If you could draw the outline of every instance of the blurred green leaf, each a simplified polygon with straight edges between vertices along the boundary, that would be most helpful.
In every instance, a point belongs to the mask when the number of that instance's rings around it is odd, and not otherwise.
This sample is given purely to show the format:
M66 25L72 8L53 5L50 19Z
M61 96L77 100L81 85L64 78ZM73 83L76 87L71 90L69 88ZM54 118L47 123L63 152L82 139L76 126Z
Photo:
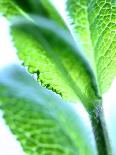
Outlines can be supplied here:
M17 15L21 15L25 16L27 14L34 14L45 17L49 19L55 20L57 23L59 25L65 29L69 30L68 29L67 26L60 15L59 14L58 12L53 5L49 0L44 1L42 0L19 0L21 1L17 0L1 0L0 3L0 12L4 15L9 19L13 18L12 17L12 16Z
M39 18L32 19L29 14L27 14L23 10L24 7L20 8L20 4L17 8L17 14L21 14L27 18L24 20L24 24L23 28L27 28L23 31L15 28L12 29L13 42L14 41L20 59L24 61L24 65L28 67L29 72L33 73L37 73L38 81L44 86L60 94L65 99L70 101L77 102L80 100L85 104L86 108L90 110L98 104L99 97L98 96L96 82L89 66L77 48L74 41L69 33L65 30L63 30L52 21L37 17ZM1 9L6 17L10 16L6 14L8 13ZM11 5L10 10L14 9ZM9 11L9 7L5 6ZM13 17L12 13L10 18ZM21 25L22 23L17 23ZM4 6L4 2L2 5ZM14 16L16 15L15 12Z
M63 20L59 13L56 9L53 4L50 0L24 0L26 1L22 0L15 0L16 4L18 4L18 7L19 5L21 9L22 7L22 11L23 10L27 13L31 14L35 14L41 16L46 17L46 18L54 20L57 24L63 28L67 29L68 31L67 26Z
M13 66L4 69L3 71L0 71L0 108L4 113L4 118L12 131L20 142L25 152L31 155L45 154L50 155L54 154L61 155L97 155L96 147L91 125L87 114L83 107L78 105L73 107L73 105L62 101L60 97L38 85L38 83L28 74L21 68L17 66Z
M38 79L42 84L44 86L55 91L60 94L65 99L75 102L79 101L77 100L78 96L85 105L89 110L94 107L98 99L97 96L97 89L95 85L94 77L88 65L75 46L71 37L68 33L59 28L56 24L50 21L43 18L35 17L30 18L32 21L21 18L17 17L12 25L14 32L13 34L16 47L17 47L20 59L24 60L24 66L28 66L30 73L37 73Z

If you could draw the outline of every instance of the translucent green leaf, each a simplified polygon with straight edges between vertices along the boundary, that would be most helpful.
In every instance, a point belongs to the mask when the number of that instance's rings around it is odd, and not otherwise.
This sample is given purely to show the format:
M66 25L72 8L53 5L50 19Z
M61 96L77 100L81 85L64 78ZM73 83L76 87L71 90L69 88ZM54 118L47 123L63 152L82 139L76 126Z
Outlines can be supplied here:
M38 80L42 85L60 94L65 99L70 101L77 102L79 98L86 106L89 110L94 107L97 101L98 97L96 83L94 80L94 75L93 75L89 66L83 57L82 57L77 48L74 44L74 40L73 40L68 32L63 30L59 27L53 22L41 18L35 19L35 21L18 6L16 4L15 8L17 8L17 14L24 16L30 21L35 22L36 27L30 29L30 26L26 25L26 31L17 30L16 28L12 30L13 41L14 41L20 59L24 61L24 65L28 67L29 72L37 74ZM2 9L4 15L9 17L9 13L7 16L7 11L10 9L6 7L8 9L6 12ZM11 4L10 10L14 9ZM10 19L14 15L10 14ZM36 33L30 33L30 30ZM4 7L4 2L2 4ZM9 4L10 6L10 1Z
M38 85L36 81L22 69L16 66L7 68L0 72L0 108L3 112L4 118L9 126L13 134L15 134L17 138L20 142L25 152L31 155L39 155L37 154L44 155L44 154L51 155L55 155L53 154L60 155L97 155L96 147L94 138L91 126L90 121L86 112L82 106L75 106L69 103L63 102L59 96L52 93L52 92L45 89Z
M114 0L102 0L104 1L98 0L67 0L67 8L68 14L70 18L71 24L72 25L75 37L79 40L82 45L83 50L88 58L89 62L91 58L91 63L95 71L97 81L100 93L101 94L107 90L108 90L112 80L116 74L116 1Z
M67 27L65 23L59 13L54 6L50 0L44 0L46 1L40 0L20 0L20 1L18 0L13 1L17 3L14 4L18 4L26 13L39 15L40 17L40 15L44 17L47 17L48 19L52 19L58 23L56 24L58 24L62 27L66 29L67 29Z
M77 102L77 98L78 96L83 103L84 103L87 108L90 108L94 106L97 99L97 88L95 87L95 83L94 78L89 67L89 66L84 59L80 54L77 49L74 45L72 39L68 33L63 31L56 25L48 20L40 18L34 17L32 23L29 21L25 19L18 20L18 18L14 21L13 25L15 33L14 32L14 37L15 43L19 53L18 53L20 58L25 61L24 62L25 66L28 66L31 73L37 73L38 75L38 81L39 81L45 86L50 89L52 89L63 96L66 100L70 100L76 102ZM25 45L29 45L27 46L25 48Z

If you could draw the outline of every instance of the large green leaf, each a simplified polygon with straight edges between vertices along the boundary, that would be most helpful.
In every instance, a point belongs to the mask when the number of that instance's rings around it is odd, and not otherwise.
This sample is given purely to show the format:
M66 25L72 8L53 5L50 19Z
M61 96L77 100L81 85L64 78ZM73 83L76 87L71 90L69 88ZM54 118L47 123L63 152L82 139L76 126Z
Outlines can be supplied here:
M82 106L75 105L63 102L59 96L39 86L37 82L21 68L17 66L12 67L6 68L2 71L0 71L0 108L3 112L5 121L9 126L13 134L15 134L17 138L20 142L25 152L31 155L39 155L37 154L46 155L44 154L51 155L86 155L97 155L96 147L90 121L86 112Z
M15 27L14 32L14 36L16 47L18 48L19 56L23 61L24 59L24 64L29 67L29 71L32 73L37 73L39 78L37 79L43 84L41 85L47 86L47 88L55 90L58 93L62 95L65 99L73 101L77 101L77 97L79 97L82 102L84 103L87 108L90 108L94 106L97 99L96 94L97 96L97 88L95 88L95 83L94 78L90 70L89 66L80 54L77 49L73 44L72 38L71 38L69 34L63 31L56 25L54 23L42 18L37 18L36 16L31 24L29 20L24 19L18 20L18 18L14 20L13 27ZM28 47L26 46L24 45L28 45ZM32 50L29 49L31 48Z
M116 76L116 1L114 0L102 0L104 1L98 0L67 0L67 9L69 17L70 17L71 25L73 25L71 29L73 29L75 37L79 40L82 45L84 51L89 60L89 62L91 58L92 67L93 65L96 74L96 77L100 93L101 94L105 92L109 87L114 76Z
M24 65L29 67L28 68L31 73L36 73L38 77L38 81L44 86L55 91L60 94L64 99L76 102L78 101L78 98L84 103L89 110L94 107L97 99L98 99L97 88L94 80L94 76L92 75L91 70L89 66L83 57L82 57L77 48L74 44L74 40L71 37L69 33L65 31L60 28L54 23L41 18L32 19L28 14L24 13L20 7L15 6L17 9L14 15L18 14L22 14L24 16L28 19L33 20L34 24L37 26L32 29L29 25L29 21L26 26L27 26L26 31L21 31L16 29L12 29L12 33L14 42L20 59L24 61ZM4 2L1 1L2 7L6 8L5 12L1 7L1 10L6 17L13 17L13 15L6 12L13 12L8 10L14 10L14 5L7 8L7 5L5 6ZM36 33L30 33L30 31L34 32ZM27 20L25 19L24 23ZM10 1L9 4L10 6Z

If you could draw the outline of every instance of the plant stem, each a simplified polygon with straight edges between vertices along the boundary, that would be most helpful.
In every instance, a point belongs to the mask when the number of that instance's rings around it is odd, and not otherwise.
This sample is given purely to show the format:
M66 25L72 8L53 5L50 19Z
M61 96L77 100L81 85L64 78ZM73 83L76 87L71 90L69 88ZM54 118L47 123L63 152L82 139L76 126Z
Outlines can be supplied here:
M91 120L92 124L95 137L97 145L98 155L108 155L108 151L109 152L107 147L108 143L107 144L108 138L106 141L106 137L108 136L104 135L108 133L104 132L105 127L102 125L104 125L103 112L101 104L100 106L97 106L96 110L94 110L91 114L90 112Z

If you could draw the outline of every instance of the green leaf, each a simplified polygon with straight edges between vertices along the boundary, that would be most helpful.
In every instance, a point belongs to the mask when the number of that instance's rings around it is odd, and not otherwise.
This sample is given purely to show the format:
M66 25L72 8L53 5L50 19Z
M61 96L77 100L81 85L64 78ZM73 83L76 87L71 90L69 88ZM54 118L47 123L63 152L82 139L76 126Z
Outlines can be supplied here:
M18 4L20 8L22 8L26 13L39 15L40 17L40 15L44 17L47 17L48 19L52 19L58 23L56 24L58 24L62 27L66 29L67 29L67 27L65 23L59 13L54 6L50 0L42 1L44 0L22 0L18 1L20 0L15 0L16 4Z
M45 154L50 155L54 154L59 155L97 155L96 147L94 138L91 126L90 121L86 112L83 107L78 105L74 106L73 104L67 103L62 101L60 97L52 92L45 89L38 85L38 83L28 74L21 68L17 66L13 66L4 69L3 71L0 71L0 108L3 112L5 121L9 126L13 134L15 134L17 138L20 142L25 152L31 155Z
M70 35L66 32L61 29L54 23L50 21L43 18L35 17L31 18L32 22L28 20L24 19L24 20L17 17L14 21L13 25L13 29L15 33L13 33L15 44L18 50L19 57L23 60L24 60L24 65L29 67L29 71L32 73L37 73L38 77L38 81L42 83L42 85L59 93L64 99L76 102L78 97L85 105L89 110L93 107L94 107L96 102L97 102L97 89L95 85L94 76L93 76L89 66L79 52L73 43L73 41ZM24 46L27 45L26 47Z
M17 0L1 0L0 3L0 11L3 15L7 16L8 19L12 18L12 16L16 15L20 15L24 14L22 15L31 14L35 14L40 16L40 15L44 17L47 17L48 19L52 19L56 21L58 25L59 24L62 27L66 29L67 29L67 27L61 16L59 14L53 5L49 0L44 1L42 0L19 0L21 1Z
M11 1L7 0L0 0L0 11L2 15L7 16L8 20L9 19L13 16L24 14L24 13L21 8L17 7L19 6L14 3L15 0L9 0Z
M116 74L116 1L114 0L108 0L104 1L98 0L90 0L92 1L86 0L79 0L81 1L73 0L67 0L67 11L70 18L71 24L72 25L73 25L71 29L74 31L74 34L77 39L82 45L83 50L88 58L89 62L91 59L91 63L95 71L97 81L99 89L100 94L102 94L106 91L107 91L112 81L112 80Z
M78 102L78 99L82 101L89 110L94 107L98 99L97 89L96 84L94 80L94 74L93 76L89 66L79 52L78 48L74 46L74 41L68 32L63 30L59 27L53 22L42 18L35 19L35 21L18 6L14 2L13 5L17 9L17 13L14 13L14 16L19 13L19 15L21 14L27 18L24 22L28 22L27 24L36 25L34 28L27 25L25 32L13 28L12 31L13 40L17 49L18 54L20 59L24 61L24 65L28 67L29 72L36 73L38 77L38 81L44 86L56 92L61 95L64 99L75 102ZM13 17L13 14L7 15L8 10L15 10L11 5L10 9L6 5L7 11L1 10L5 16L10 18ZM3 7L5 2L1 1ZM9 1L9 5L12 4ZM34 34L31 33L33 30ZM31 23L30 22L33 20L33 22Z

